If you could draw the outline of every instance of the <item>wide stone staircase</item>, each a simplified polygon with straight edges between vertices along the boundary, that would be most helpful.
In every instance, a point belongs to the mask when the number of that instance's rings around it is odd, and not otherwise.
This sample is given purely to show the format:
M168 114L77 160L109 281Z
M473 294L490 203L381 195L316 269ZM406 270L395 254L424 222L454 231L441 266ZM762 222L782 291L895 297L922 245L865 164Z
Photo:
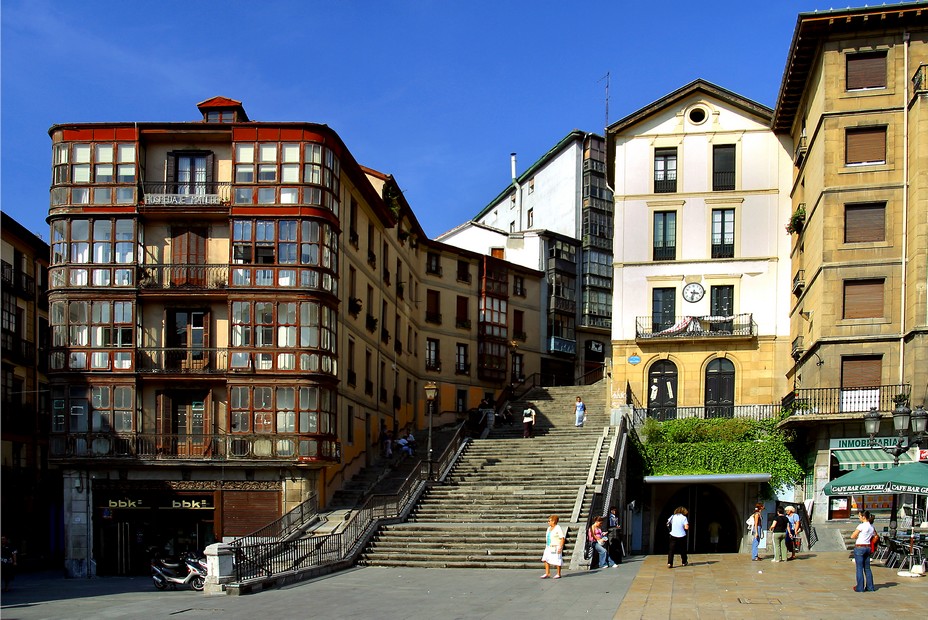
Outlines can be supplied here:
M406 522L382 526L359 560L364 565L463 568L534 568L539 566L549 514L557 514L568 535L564 556L568 565L578 538L582 541L592 495L602 479L608 452L618 429L610 426L601 385L579 387L537 388L512 405L516 421L512 426L496 425L485 438L472 440L461 458L442 482L429 487ZM534 438L522 439L521 411L527 404L537 409ZM574 401L579 394L587 405L587 422L581 429L574 426Z

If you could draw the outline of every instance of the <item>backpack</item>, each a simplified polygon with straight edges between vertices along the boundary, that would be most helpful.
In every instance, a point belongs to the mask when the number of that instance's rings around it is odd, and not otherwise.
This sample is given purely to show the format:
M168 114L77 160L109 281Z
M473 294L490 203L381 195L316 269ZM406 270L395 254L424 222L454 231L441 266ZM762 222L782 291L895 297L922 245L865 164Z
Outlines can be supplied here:
M584 559L588 560L592 558L593 552L593 541L591 536L589 530L588 530L586 538L586 542L584 550Z

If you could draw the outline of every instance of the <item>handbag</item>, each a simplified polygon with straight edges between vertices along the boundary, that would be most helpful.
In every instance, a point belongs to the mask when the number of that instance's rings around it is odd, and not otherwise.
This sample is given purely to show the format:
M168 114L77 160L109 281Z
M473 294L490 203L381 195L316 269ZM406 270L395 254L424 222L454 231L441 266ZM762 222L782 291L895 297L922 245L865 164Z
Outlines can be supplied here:
M879 542L879 534L874 533L870 540L870 550L871 554L876 552L877 547Z

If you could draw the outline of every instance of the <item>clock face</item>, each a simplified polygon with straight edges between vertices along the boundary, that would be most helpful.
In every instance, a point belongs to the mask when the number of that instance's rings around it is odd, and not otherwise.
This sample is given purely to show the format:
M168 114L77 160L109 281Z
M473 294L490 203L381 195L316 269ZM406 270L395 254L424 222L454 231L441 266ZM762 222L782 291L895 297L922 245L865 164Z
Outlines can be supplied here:
M685 286L682 293L685 300L694 303L700 301L703 297L705 292L703 286L698 283L690 283Z

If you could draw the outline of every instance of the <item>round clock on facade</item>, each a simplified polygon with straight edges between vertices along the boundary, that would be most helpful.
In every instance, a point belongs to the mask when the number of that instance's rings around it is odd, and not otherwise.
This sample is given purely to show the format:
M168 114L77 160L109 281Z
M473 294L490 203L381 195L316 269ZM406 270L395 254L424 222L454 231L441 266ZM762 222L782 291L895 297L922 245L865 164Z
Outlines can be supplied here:
M694 303L699 301L703 298L705 291L702 285L698 283L689 283L683 289L682 294L684 299L689 302Z

